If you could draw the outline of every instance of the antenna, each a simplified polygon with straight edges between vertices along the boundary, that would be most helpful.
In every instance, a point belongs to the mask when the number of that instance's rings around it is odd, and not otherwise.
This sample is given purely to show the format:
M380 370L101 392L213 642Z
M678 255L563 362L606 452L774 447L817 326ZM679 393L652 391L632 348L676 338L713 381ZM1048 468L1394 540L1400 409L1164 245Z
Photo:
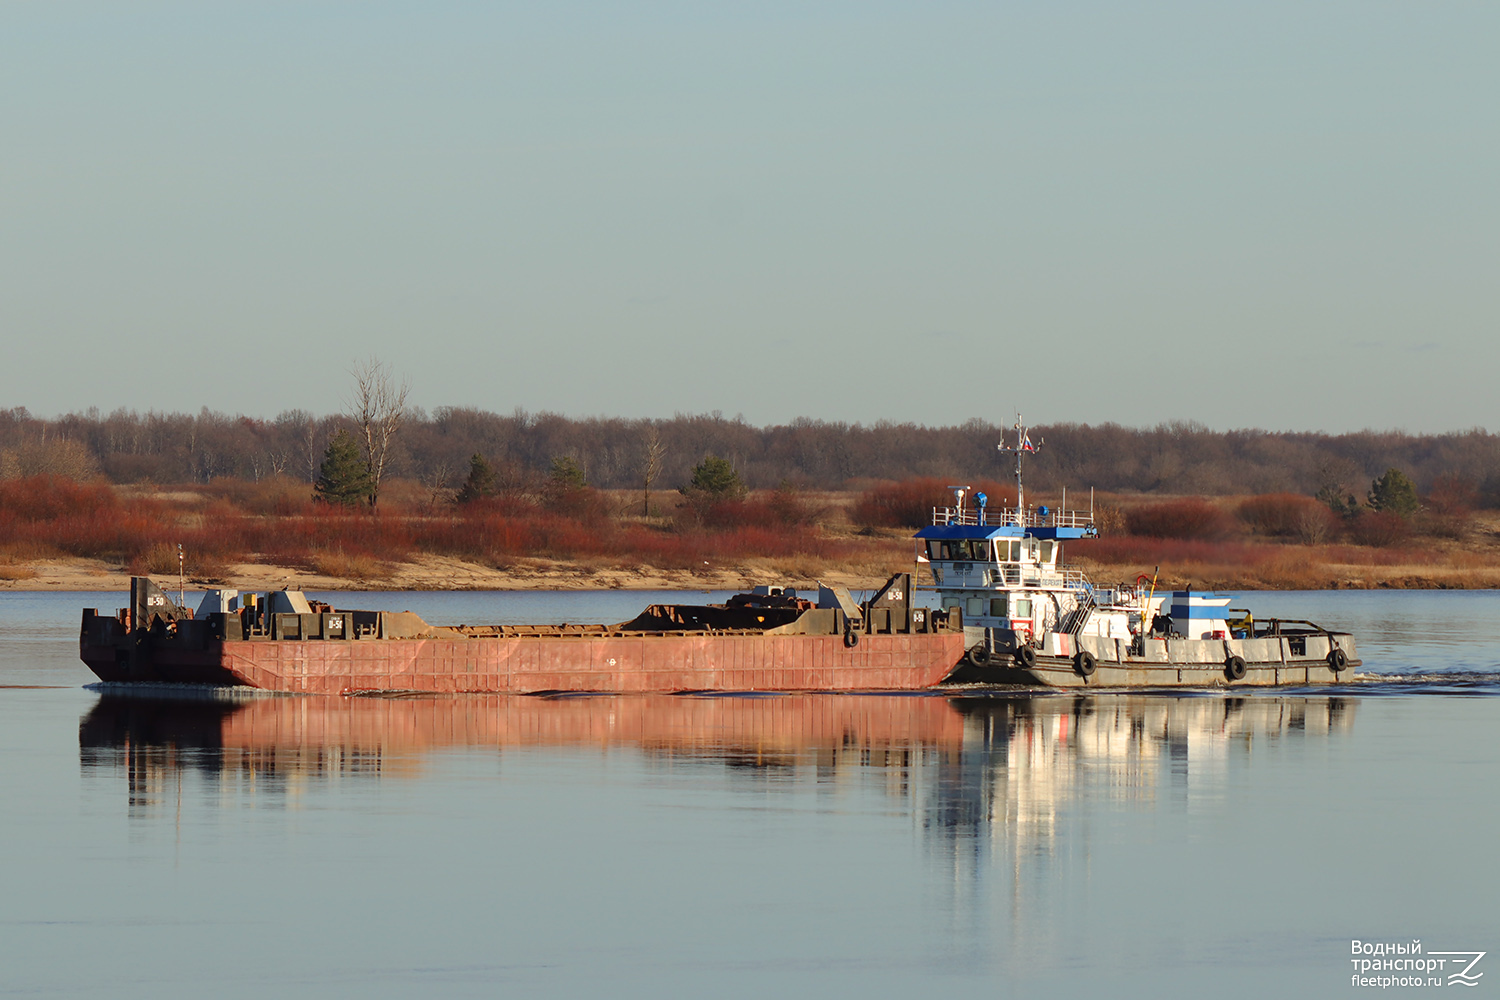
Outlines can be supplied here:
M1029 434L1018 411L1014 429L1016 433L1016 442L1014 446L1006 446L1003 442L996 447L1001 453L1015 454L1015 471L1017 487L1017 514L1024 518L1025 503L1024 498L1022 460L1024 454L1029 453L1034 454L1039 451L1043 443L1041 438L1034 444L1030 441Z
M179 541L177 545L179 560L179 607L185 606L185 587L184 554L182 545Z

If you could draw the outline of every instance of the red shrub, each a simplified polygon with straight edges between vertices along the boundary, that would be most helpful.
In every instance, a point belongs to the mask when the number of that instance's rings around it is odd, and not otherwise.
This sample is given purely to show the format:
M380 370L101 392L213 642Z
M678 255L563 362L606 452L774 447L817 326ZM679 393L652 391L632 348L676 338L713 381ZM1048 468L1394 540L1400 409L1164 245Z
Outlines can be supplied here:
M563 513L511 496L492 497L451 508L441 516L419 515L400 506L346 508L314 503L291 492L233 482L209 494L165 500L150 496L122 500L108 488L42 478L0 483L0 549L34 558L59 553L117 560L136 573L175 573L181 543L188 572L199 577L223 578L229 562L258 560L343 575L377 574L382 564L407 560L422 551L499 564L519 556L639 563L689 569L754 557L812 556L825 559L845 558L859 551L861 543L835 542L805 523L811 508L788 489L753 501L724 504L719 527L674 532L637 524L622 529L608 513L603 495L587 490L588 503Z
M1236 512L1239 518L1259 534L1283 537L1295 535L1298 517L1310 506L1324 506L1312 498L1290 493L1279 493L1252 497L1240 503Z
M1312 498L1300 495L1283 493L1252 497L1241 503L1237 510L1238 517L1259 534L1280 537L1295 538L1307 544L1319 544L1335 534L1341 526L1340 518L1324 504Z
M77 556L128 560L155 546L169 544L174 533L173 520L162 503L141 497L123 505L109 486L84 484L56 477L40 476L0 483L0 545L13 552L60 553Z
M1433 513L1443 516L1465 516L1472 512L1479 502L1479 489L1474 481L1458 475L1443 475L1434 479L1427 503L1427 508Z
M117 508L120 504L114 492L108 485L79 483L70 479L44 475L11 480L0 480L0 512L12 513L17 520L25 522L51 521L62 517L90 515Z
M1219 508L1199 498L1185 498L1140 506L1126 511L1126 522L1131 534L1159 538L1198 540L1221 538L1230 532L1229 518Z
M920 527L931 523L932 508L952 504L952 495L943 479L923 478L878 485L864 492L852 507L851 516L855 523L868 527Z
M953 481L928 477L877 485L863 493L851 508L850 515L854 523L867 527L922 527L931 524L933 508L954 506L954 495L950 487ZM973 497L982 492L986 494L991 509L1015 504L1014 491L991 480L973 481L966 505L973 506Z
M725 500L709 506L703 511L702 522L708 527L727 528L750 526L785 528L811 526L824 511L810 502L795 488L784 485L771 493L752 496L741 500Z
M1387 548L1399 545L1407 540L1411 534L1411 526L1405 519L1390 511L1365 512L1356 517L1351 526L1351 535L1356 544L1374 547Z
M1203 540L1166 539L1147 537L1106 537L1067 543L1069 555L1112 565L1178 565L1188 563L1253 566L1272 555L1276 548L1238 542L1216 542Z

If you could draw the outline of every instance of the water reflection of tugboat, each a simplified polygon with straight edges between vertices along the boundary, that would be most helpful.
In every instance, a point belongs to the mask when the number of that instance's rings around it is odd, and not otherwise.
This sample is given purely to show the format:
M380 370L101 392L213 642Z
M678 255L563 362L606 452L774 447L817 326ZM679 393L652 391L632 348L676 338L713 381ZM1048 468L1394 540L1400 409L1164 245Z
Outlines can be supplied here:
M1265 686L1349 681L1359 663L1353 637L1306 621L1255 619L1248 610L1229 608L1230 596L1190 591L1161 592L1151 577L1112 587L1098 586L1062 560L1063 542L1098 536L1091 499L1088 509L1067 509L1066 492L1059 510L1026 506L1021 458L1036 450L1018 419L1015 444L1000 449L1015 456L1017 500L1014 508L989 509L986 495L955 486L953 506L934 508L931 525L917 532L917 563L926 566L942 608L963 621L969 681L1075 687Z
M1207 698L1122 694L1118 695L1041 698L981 698L958 700L954 704L964 716L965 754L985 759L986 765L974 781L944 783L953 789L965 784L963 795L974 802L964 813L975 818L975 825L1007 828L1019 841L1046 840L1062 807L1083 795L1127 800L1155 798L1165 786L1185 785L1193 774L1205 780L1219 773L1233 752L1249 753L1257 742L1294 736L1315 738L1347 733L1352 727L1356 702L1344 698L1275 696Z

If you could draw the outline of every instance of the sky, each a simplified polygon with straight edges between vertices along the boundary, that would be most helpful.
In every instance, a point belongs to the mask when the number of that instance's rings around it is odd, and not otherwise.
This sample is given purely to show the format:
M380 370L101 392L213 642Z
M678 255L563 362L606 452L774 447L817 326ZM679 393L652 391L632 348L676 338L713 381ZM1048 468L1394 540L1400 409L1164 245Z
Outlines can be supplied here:
M269 417L287 408L338 412L359 359L377 357L410 382L413 404L641 418L719 411L760 425L794 420L1009 423L1197 421L1215 429L1441 431L1500 426L1492 385L1500 362L1500 4L1472 2L894 3L547 2L419 3L8 0L0 10L0 403L47 416L85 409L215 410Z

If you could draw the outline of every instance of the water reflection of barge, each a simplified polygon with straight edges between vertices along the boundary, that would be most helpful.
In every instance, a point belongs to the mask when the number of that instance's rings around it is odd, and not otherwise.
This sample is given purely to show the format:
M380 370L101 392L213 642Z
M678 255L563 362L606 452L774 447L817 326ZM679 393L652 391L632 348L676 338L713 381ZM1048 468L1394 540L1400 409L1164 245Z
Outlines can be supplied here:
M689 697L646 695L545 699L479 695L459 698L253 698L246 700L171 700L107 693L80 722L80 752L85 767L126 769L133 800L148 803L173 771L254 776L257 788L337 776L407 778L423 773L427 755L454 748L631 748L651 756L722 763L741 772L829 775L844 772L881 774L888 786L907 796L920 789L926 824L967 838L993 826L1012 829L1022 840L1046 839L1060 811L1076 797L1150 798L1164 779L1223 767L1232 754L1251 752L1257 741L1331 737L1352 727L1355 702L1337 697L1189 697L1146 695L960 697L851 695Z

